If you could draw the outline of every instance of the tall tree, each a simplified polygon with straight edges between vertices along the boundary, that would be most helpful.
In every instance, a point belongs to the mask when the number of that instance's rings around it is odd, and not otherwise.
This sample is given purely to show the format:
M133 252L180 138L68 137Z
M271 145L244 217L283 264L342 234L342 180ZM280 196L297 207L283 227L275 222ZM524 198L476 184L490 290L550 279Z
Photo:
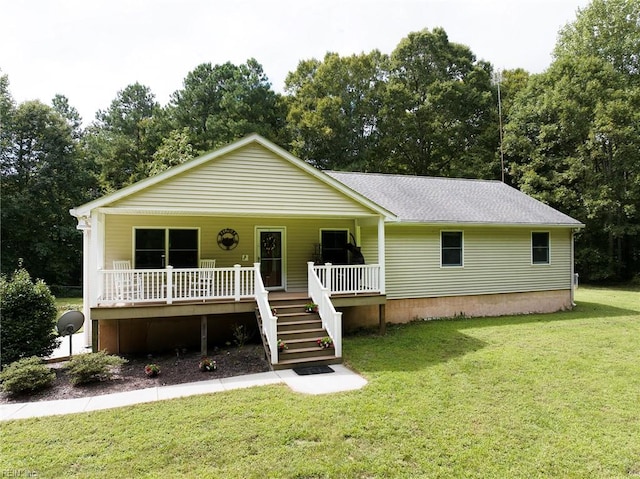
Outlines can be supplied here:
M436 28L431 32L427 30L411 33L401 41L392 54L389 84L386 97L383 131L391 159L398 171L420 175L500 177L500 166L497 154L498 135L496 91L491 81L492 69L488 63L478 61L467 46L450 42L444 29Z
M578 57L595 56L612 65L615 70L626 76L634 85L640 85L640 0L592 0L588 6L579 10L575 21L566 25L560 32L554 52L556 58L571 56Z
M80 139L83 133L82 128L82 118L76 108L70 105L68 98L58 93L52 100L52 108L58 113L67 121L72 133L72 137L76 140Z
M87 200L86 192L91 189L91 178L81 166L76 143L73 138L71 129L64 118L52 108L37 101L21 103L17 108L3 109L0 119L2 126L3 147L0 151L0 171L2 182L1 198L2 272L8 274L18 267L21 257L25 266L37 277L44 279L51 284L78 284L80 276L81 239L75 227L75 222L68 213L68 209Z
M213 66L209 63L201 64L186 76L182 89L175 92L172 96L167 112L172 121L172 129L179 130L186 128L189 134L189 142L197 153L202 153L252 132L257 132L270 139L277 140L284 126L284 110L281 101L272 89L271 85L260 64L254 59L249 59L246 63L236 66L229 62Z
M576 20L561 30L555 50L555 62L549 70L533 81L527 92L518 99L510 143L521 165L514 170L518 181L523 187L531 189L551 203L560 205L588 225L577 243L577 267L585 279L627 279L640 272L640 156L640 123L638 101L640 82L640 4L639 0L594 0L585 8L578 11Z
M149 87L136 83L118 92L108 109L97 113L95 122L87 131L87 150L90 157L98 166L101 186L106 191L112 191L144 178L146 169L146 163L151 161L153 155L161 142L163 132L157 130L153 117L159 113L160 107Z
M380 171L386 168L384 161L386 157L380 150L380 137L379 122L388 71L388 57L375 50L370 53L341 57L335 53L327 53L322 62L314 59L300 62L296 71L288 75L285 84L285 90L289 95L288 127L291 133L293 152L322 169L356 169L362 171Z

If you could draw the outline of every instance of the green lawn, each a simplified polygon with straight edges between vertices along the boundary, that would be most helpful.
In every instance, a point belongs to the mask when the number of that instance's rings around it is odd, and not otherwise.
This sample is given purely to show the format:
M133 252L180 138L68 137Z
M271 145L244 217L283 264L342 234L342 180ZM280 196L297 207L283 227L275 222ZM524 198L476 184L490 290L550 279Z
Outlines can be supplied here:
M82 311L83 299L75 297L69 298L57 298L57 296L55 300L59 315L69 310L78 310Z
M544 315L425 322L390 328L386 337L364 336L346 338L344 348L349 365L369 379L369 385L360 391L323 396L307 396L293 393L285 385L262 387L71 416L16 421L1 424L0 470L35 471L39 477L277 477L318 478L323 477L534 478L538 477L617 478L640 477L640 289L601 289L581 287L577 295L578 307L572 312Z

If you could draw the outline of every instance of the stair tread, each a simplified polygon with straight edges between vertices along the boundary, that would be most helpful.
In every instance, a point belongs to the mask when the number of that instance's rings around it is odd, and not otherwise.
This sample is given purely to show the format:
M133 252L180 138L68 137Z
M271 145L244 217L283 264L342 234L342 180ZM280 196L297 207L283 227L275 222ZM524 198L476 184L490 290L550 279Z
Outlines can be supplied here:
M322 328L308 328L306 329L288 330L278 331L278 335L285 334L296 334L305 333L318 332L322 332L325 330Z
M282 354L289 354L306 352L310 352L315 351L320 352L328 349L330 348L321 348L318 346L314 347L294 348L290 348L279 353Z
M318 338L294 338L289 340L287 344L292 344L310 342L314 342L314 343L323 336L319 336Z
M285 325L290 326L300 324L300 325L317 323L321 324L322 320L318 318L316 319L308 319L288 321L280 321L279 320L278 325Z

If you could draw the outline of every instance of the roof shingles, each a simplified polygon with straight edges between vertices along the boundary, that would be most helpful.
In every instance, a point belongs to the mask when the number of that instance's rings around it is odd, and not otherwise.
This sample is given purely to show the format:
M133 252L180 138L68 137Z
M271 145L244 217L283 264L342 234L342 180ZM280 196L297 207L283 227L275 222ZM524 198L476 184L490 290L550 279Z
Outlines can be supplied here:
M326 173L348 187L397 215L401 222L466 224L536 225L581 227L580 222L521 192L499 181L427 177L365 173L326 171Z

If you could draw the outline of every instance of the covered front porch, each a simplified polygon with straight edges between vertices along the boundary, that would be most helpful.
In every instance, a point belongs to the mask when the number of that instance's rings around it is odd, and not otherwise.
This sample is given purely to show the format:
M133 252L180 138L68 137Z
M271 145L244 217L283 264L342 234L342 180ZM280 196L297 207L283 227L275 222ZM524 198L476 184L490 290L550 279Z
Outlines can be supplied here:
M85 316L91 320L87 332L88 342L94 337L91 327L95 321L124 321L128 318L169 318L213 315L249 307L257 309L272 361L278 359L277 342L278 331L270 303L271 295L278 293L302 293L317 305L324 329L333 340L337 355L341 353L340 315L331 300L344 295L359 298L371 295L379 298L385 296L385 222L396 218L392 213L258 135L250 136L71 210L83 232L83 273ZM169 336L173 333L167 328L162 334Z

